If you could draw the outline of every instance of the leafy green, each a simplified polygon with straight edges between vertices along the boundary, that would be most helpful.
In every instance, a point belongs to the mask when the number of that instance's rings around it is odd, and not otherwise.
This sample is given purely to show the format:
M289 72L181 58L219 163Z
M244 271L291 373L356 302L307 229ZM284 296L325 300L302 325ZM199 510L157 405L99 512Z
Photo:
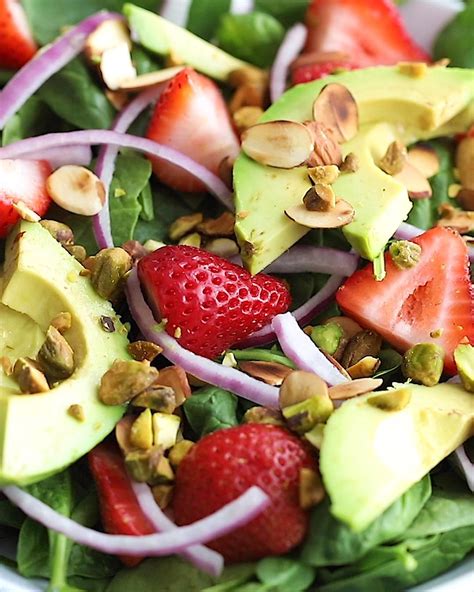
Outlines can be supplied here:
M58 123L57 118L43 101L36 96L32 96L8 121L3 129L2 138L2 144L6 145L22 139L47 133L54 130Z
M301 592L307 589L314 579L315 573L313 568L298 561L287 557L268 557L261 560L257 565L256 573L261 582L273 590L283 592L290 589L293 592Z
M263 68L268 67L272 64L276 53L285 33L284 26L272 16L258 11L245 14L227 14L222 18L217 33L218 44L223 49L233 55Z
M207 40L212 39L222 17L229 11L231 0L193 0L188 14L187 29L193 33Z
M272 362L276 362L292 368L296 368L295 364L279 351L277 351L266 349L254 348L256 349L234 350L229 350L229 353L232 353L237 360L265 361Z
M396 539L403 534L413 521L429 498L431 491L430 477L428 476L408 490L366 529L361 532L354 532L346 525L336 519L330 514L328 501L316 506L311 515L309 534L303 547L302 556L303 560L311 565L318 566L341 565L356 561L379 544Z
M6 499L0 499L0 525L9 527L19 529L25 519L24 513Z
M434 48L434 57L437 59L449 57L452 66L468 68L474 68L474 3L471 2L446 26L437 38Z
M192 397L188 398L183 405L184 412L189 423L194 432L200 437L220 429L232 427L239 424L236 413L238 400L234 394L217 387L209 386L194 392Z
M387 348L380 351L378 357L381 363L377 371L374 375L374 378L383 378L386 385L390 385L394 381L394 376L400 369L403 357L399 353L392 349Z
M148 222L155 220L154 209L153 196L150 183L147 183L142 190L138 196L138 201L141 207L140 218Z
M255 0L255 4L256 10L270 14L277 19L287 28L299 21L303 21L306 10L311 0Z

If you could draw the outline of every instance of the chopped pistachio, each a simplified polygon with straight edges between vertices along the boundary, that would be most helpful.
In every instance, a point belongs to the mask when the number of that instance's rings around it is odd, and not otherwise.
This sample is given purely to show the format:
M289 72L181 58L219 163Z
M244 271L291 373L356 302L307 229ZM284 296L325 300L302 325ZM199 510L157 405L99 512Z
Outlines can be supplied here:
M15 363L13 369L13 376L19 384L20 390L22 393L29 394L33 394L50 391L49 386L45 376L38 367L35 361L28 358L19 358Z
M103 375L99 389L99 397L102 402L107 405L118 405L126 403L147 389L158 380L159 373L157 369L144 362L140 362L129 360L116 360L108 371Z
M175 339L180 339L182 334L182 330L181 327L176 327L175 332L174 330L174 335Z
M250 127L256 124L263 113L263 109L258 106L243 106L236 110L233 114L233 119L234 123L239 131L241 133Z
M133 447L146 450L153 446L153 435L152 414L150 409L145 409L134 421L131 427L130 434L130 442Z
M311 429L318 423L325 423L333 411L334 407L333 403L328 394L314 396L302 402L284 408L282 412L287 422L288 427L299 434L303 434Z
M74 236L73 232L71 228L65 224L52 220L43 220L39 223L63 246L70 245L74 245Z
M125 250L131 257L134 264L142 258L148 254L148 250L137 240L129 240L123 243L121 248Z
M206 250L219 256L225 258L229 258L239 254L239 248L236 242L229 238L216 238L207 242L205 246Z
M379 167L385 172L390 175L395 175L401 172L407 160L407 149L400 141L396 140L389 145L385 154L379 162Z
M174 481L174 473L168 458L162 456L156 468L153 473L151 483L154 484L168 484Z
M320 165L314 167L308 168L308 174L312 182L316 184L322 184L329 185L335 182L339 175L339 168L335 165Z
M306 439L311 445L319 450L321 447L324 435L325 425L324 423L317 424L310 430L304 434L304 439Z
M319 212L326 212L335 207L336 197L334 191L330 185L326 185L319 183L309 189L305 194L303 198L303 203L307 210Z
M57 329L51 325L48 329L46 335L46 339L38 353L38 361L44 373L50 381L62 380L71 376L75 369L74 358L74 353L70 345Z
M347 370L352 379L367 378L373 376L379 367L381 363L380 359L376 358L372 356L366 356L350 367Z
M323 397L327 396L328 390L327 384L316 374L309 372L297 370L290 373L284 380L280 388L279 395L279 401L281 409L293 406L314 397L322 396Z
M405 75L416 78L421 78L425 76L428 70L428 65L424 62L400 62L398 65L399 72Z
M84 422L85 420L85 414L82 405L78 404L73 404L71 405L70 405L67 411L69 415L75 419L80 422Z
M347 154L339 168L341 173L349 173L356 172L359 168L360 165L358 157L352 152Z
M173 492L174 488L173 485L166 485L156 485L152 487L152 493L155 500L159 507L163 510L167 508L171 502L173 496Z
M184 439L175 444L170 450L168 456L170 462L173 468L177 468L183 459L190 451L194 445L194 442Z
M147 361L151 363L158 355L162 353L163 349L155 343L147 341L142 340L138 340L129 344L127 348L128 352L135 360L140 362Z
M271 409L264 407L255 406L247 410L244 415L243 418L244 423L251 423L266 424L282 426L285 425L284 419L281 412L275 409Z
M199 248L201 247L201 236L200 234L196 232L196 233L189 234L185 236L179 240L179 245L192 246Z
M405 387L394 390L391 390L371 396L366 400L368 404L384 411L394 412L403 410L409 403L411 399L411 391L409 387Z
M132 258L124 249L116 247L101 250L92 260L92 267L91 282L97 293L105 299L114 300L119 296L123 287L125 277L132 267Z
M406 269L414 267L419 261L421 254L421 248L418 244L405 240L401 240L399 241L395 241L389 245L389 252L394 263L400 269Z
M174 412L176 408L176 399L174 390L170 387L157 384L153 384L150 388L147 389L132 400L131 404L136 407L141 407L148 408L152 410L170 414Z
M444 357L445 353L442 347L433 343L419 343L412 347L404 354L401 368L405 377L426 386L432 386L437 385L442 375L444 364Z
M216 219L207 219L197 225L197 231L207 236L213 237L226 236L232 236L234 233L234 227L235 219L233 214L229 212L225 212Z
M452 199L456 198L461 190L463 186L458 183L453 183L448 186L448 197Z
M162 242L150 239L149 239L143 245L147 252L153 252L156 250L165 246L166 245Z
M72 324L72 315L68 312L61 312L53 318L51 322L51 326L55 328L62 334L71 328Z
M177 439L178 431L180 427L180 419L177 415L160 413L160 412L154 413L152 418L153 426L153 432L154 444L157 446L161 446L165 451L175 445Z
M474 347L467 343L461 343L454 349L454 359L463 385L466 390L474 393Z
M320 503L325 498L325 492L320 475L311 469L307 468L301 468L299 476L299 504L301 508L306 510Z
M125 454L125 463L127 470L132 478L136 481L141 482L153 482L163 458L163 450L159 447L155 447L145 450L134 450Z
M171 240L176 241L180 239L195 229L198 224L203 221L203 214L199 212L184 216L183 216L175 220L171 225L168 233Z
M349 368L366 356L377 357L380 351L382 343L382 339L381 336L374 332L369 330L363 330L352 337L345 348L341 359L341 363L344 368Z
M330 355L334 355L338 348L341 340L343 338L344 334L343 330L339 324L335 323L329 323L324 325L319 325L313 328L310 335L313 342L321 349Z
M222 365L228 367L236 368L238 365L238 363L233 353L231 352L226 352L222 361Z
M83 246L79 245L65 245L64 247L75 259L81 263L82 263L86 260L87 256L87 254L86 250Z

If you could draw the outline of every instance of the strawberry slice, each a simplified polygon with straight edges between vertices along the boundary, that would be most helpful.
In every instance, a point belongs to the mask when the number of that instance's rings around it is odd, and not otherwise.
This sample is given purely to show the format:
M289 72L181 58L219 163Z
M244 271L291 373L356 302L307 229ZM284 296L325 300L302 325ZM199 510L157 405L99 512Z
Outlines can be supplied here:
M315 52L342 52L348 55L348 63L361 68L378 65L390 65L402 61L430 61L430 56L414 42L406 30L398 10L391 0L313 0L306 13L306 23L308 27L308 38L303 54ZM293 78L309 80L310 70L307 65L302 71L295 70ZM328 74L327 69L320 66L314 69L315 78ZM349 67L343 65L337 67Z
M157 103L147 133L148 138L182 152L217 175L221 161L226 157L235 158L240 148L238 140L232 126L225 102L219 89L211 80L188 67L177 74L170 82ZM197 179L176 166L158 159L153 159L153 171L166 184L175 189L187 192L205 191L205 186Z
M52 201L46 190L46 180L53 170L47 161L21 160L0 159L0 238L5 237L14 224L18 221L20 217L13 207L13 203L21 201L39 215L43 217Z
M10 69L17 69L21 67L33 57L37 50L37 46L33 38L23 9L18 0L0 0L0 67Z
M339 71L357 69L358 66L345 59L322 61L325 55L330 56L330 53L325 53L321 54L313 54L318 56L315 62L308 61L308 63L297 66L292 69L292 81L293 85L307 82L325 77Z
M385 259L387 275L384 280L379 282L374 279L372 264L354 273L339 290L336 296L337 303L345 313L363 326L378 332L393 346L403 352L419 342L434 342L445 348L445 371L453 375L457 371L452 357L454 349L465 337L474 344L474 301L469 272L469 258L466 244L458 233L448 228L436 227L413 239L422 249L419 262L412 268L400 269L395 265L390 255L386 254Z
M282 281L264 274L251 275L244 269L204 250L187 246L168 246L159 249L141 259L138 264L138 274L153 307L161 319L166 319L166 331L177 338L180 345L195 353L211 359L271 321L274 316L287 310L290 303L289 291Z

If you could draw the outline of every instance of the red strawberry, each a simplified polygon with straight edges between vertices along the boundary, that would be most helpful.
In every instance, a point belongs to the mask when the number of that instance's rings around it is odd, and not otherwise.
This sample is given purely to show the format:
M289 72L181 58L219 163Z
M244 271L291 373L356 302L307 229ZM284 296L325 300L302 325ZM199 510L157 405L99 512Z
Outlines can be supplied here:
M109 441L96 446L88 455L89 466L97 487L99 498L102 521L106 532L113 534L135 535L137 536L151 534L156 531L141 509L131 486L120 450ZM125 565L132 567L141 562L143 558L132 556L121 556L120 558Z
M24 11L18 0L0 0L0 67L10 69L17 69L21 67L33 57L37 50L37 46L33 39Z
M157 103L147 133L147 137L158 142L182 152L217 175L219 165L225 157L235 158L240 148L238 140L232 126L225 102L219 89L211 80L187 67L176 75L170 82ZM159 159L153 159L153 171L166 184L175 189L188 192L205 190L204 185L197 179L174 165Z
M45 161L13 160L5 159L0 161L0 238L5 237L10 229L20 218L11 204L22 201L31 209L41 216L45 214L52 201L46 190L46 181L52 170L50 164Z
M343 311L362 325L379 333L393 346L403 351L420 342L435 342L446 350L445 370L452 374L457 371L452 357L454 349L465 336L474 344L474 304L472 287L470 282L467 246L458 233L447 228L437 227L412 240L422 247L420 260L413 268L399 269L387 253L385 257L387 275L385 279L379 282L374 279L372 264L353 274L339 290L336 296L337 302ZM441 329L441 336L432 338L430 334Z
M308 525L308 513L299 506L299 475L302 468L317 470L315 460L308 447L297 437L281 427L259 424L245 424L233 428L216 431L200 440L183 459L178 468L173 501L176 522L180 525L189 524L214 512L243 493L253 485L259 486L270 496L272 503L263 513L246 525L227 535L211 542L209 546L223 554L225 559L230 562L253 561L265 556L286 553L301 542L306 533Z
M319 57L317 62L296 66L292 71L292 82L294 85L320 79L332 74L340 70L352 70L357 68L357 66L346 60L319 61Z
M163 319L167 319L166 330L171 336L178 336L179 343L192 352L211 358L217 356L229 347L265 325L276 315L287 310L290 303L289 291L280 280L264 274L251 275L241 267L206 251L191 246L166 246L140 259L138 266L139 277L156 312Z

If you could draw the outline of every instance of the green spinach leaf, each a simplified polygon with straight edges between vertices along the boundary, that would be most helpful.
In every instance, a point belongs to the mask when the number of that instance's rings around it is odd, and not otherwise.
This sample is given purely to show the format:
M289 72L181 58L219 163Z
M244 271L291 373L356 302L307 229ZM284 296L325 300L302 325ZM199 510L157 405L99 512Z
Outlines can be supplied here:
M434 59L449 58L452 66L468 68L474 68L474 5L472 2L450 22L437 38L434 49Z
M25 519L25 516L22 511L6 499L0 499L0 525L18 529L19 530Z
M281 352L267 349L253 348L255 349L235 350L229 350L229 353L232 353L237 360L264 361L279 363L294 369L296 368L295 364L290 360Z
M6 145L22 139L47 133L57 128L57 118L44 102L36 96L32 96L8 121L3 129L2 138L2 144Z
M314 579L315 573L313 568L289 557L268 557L261 560L257 565L256 573L261 582L273 590L284 592L291 589L292 592L302 592L310 586Z
M233 426L238 425L237 412L237 405L238 401L237 397L233 394L217 387L209 386L198 390L189 398L185 402L183 406L184 412L189 423L194 432L200 437L220 429L228 428Z
M310 0L255 0L255 4L256 10L270 14L277 19L287 28L299 21L303 21L304 19L306 10L310 3Z
M207 40L212 39L219 25L221 19L229 10L231 4L231 0L193 0L188 14L187 29L193 33Z

